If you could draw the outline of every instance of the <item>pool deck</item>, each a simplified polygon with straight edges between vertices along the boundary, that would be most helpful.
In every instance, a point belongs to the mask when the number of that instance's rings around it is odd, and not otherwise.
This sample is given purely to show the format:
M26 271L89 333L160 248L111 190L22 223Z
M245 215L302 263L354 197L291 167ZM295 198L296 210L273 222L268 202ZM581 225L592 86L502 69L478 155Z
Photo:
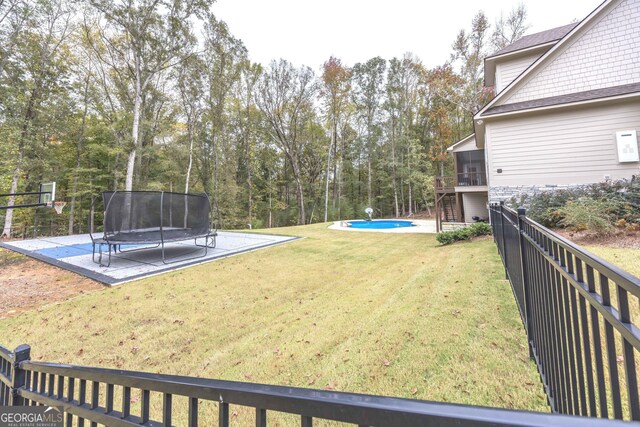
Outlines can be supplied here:
M329 229L334 230L356 232L372 232L385 233L398 234L421 233L436 234L436 224L435 220L417 220L397 219L400 220L411 221L416 226L408 227L401 227L386 229L374 229L356 228L344 226L347 221L337 221L328 227Z

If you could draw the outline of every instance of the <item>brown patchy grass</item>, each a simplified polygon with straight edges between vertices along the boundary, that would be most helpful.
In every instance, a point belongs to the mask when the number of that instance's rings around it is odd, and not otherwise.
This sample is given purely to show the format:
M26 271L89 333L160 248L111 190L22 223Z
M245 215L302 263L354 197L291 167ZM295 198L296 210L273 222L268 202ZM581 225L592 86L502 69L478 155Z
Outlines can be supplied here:
M0 321L0 343L12 347L24 342L31 345L33 357L40 360L232 380L287 385L528 410L548 411L535 365L529 360L526 339L515 302L491 239L439 247L433 235L397 235L332 231L321 225L277 229L278 233L306 237L294 242L122 285ZM239 426L252 423L253 411L237 408L235 418Z

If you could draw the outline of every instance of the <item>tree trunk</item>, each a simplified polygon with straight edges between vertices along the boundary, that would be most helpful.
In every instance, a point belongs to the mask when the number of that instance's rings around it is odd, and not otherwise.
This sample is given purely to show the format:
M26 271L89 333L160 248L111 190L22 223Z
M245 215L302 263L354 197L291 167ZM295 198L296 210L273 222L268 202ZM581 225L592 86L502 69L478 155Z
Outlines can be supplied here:
M337 185L338 173L339 173L338 169L339 153L337 149L337 138L334 130L332 130L333 135L332 136L333 142L332 140L334 157L333 170L333 182L332 201L332 205L335 210L336 207L336 203L338 187ZM335 129L335 123L334 126Z
M368 207L372 207L372 162L371 153L369 153L368 160L368 180L367 185L368 203Z
M192 169L193 157L193 139L192 124L189 124L188 127L189 149L189 158L188 165L186 173L185 182L185 193L189 193L189 187L190 177Z
M324 218L324 222L328 222L328 210L329 188L329 177L332 153L333 142L330 142L327 157L326 179L325 188L325 203Z
M35 89L32 93L27 106L22 127L18 149L18 156L11 183L10 193L16 193L18 188L20 176L22 169L21 167L24 156L25 145L26 143L30 124L35 117L35 110L34 108L37 94L39 93ZM3 231L0 238L10 238L13 218L13 209L6 209L5 220ZM10 196L6 205L10 207L15 205L15 196Z
M135 84L136 86L135 91L136 89L134 104L132 131L132 137L133 147L129 154L127 164L127 170L125 182L125 191L132 191L133 187L133 180L136 157L136 152L138 148L139 138L139 132L140 114L142 99L142 86L140 72L141 74L139 60L137 57L135 65L136 69L136 80Z
M17 165L14 171L13 177L11 182L10 193L16 193L17 191L21 170L21 166L23 155L23 150L20 150L17 161ZM10 238L11 234L12 223L13 217L13 209L6 209L4 228L2 234L0 238ZM8 199L7 206L15 206L15 196L10 196Z
M78 173L81 163L82 148L88 107L87 96L88 98L89 78L88 76L85 82L84 99L84 105L80 133L78 140L76 159L76 168L74 172L73 185L71 198L69 215L68 234L73 235L73 230L75 215L75 208L78 185Z
M337 174L337 188L338 186L337 195L337 202L338 216L338 220L342 220L341 213L341 199L343 192L343 179L344 157L345 149L344 145L344 141L342 139L341 143L340 152L341 153L340 158L335 160L339 162ZM337 129L336 131L336 142L337 140Z
M394 195L394 210L395 208L394 214L396 218L399 216L399 207L398 198L397 179L396 162L395 149L395 125L396 124L392 123L392 139L391 143L392 149L392 183Z
M306 221L305 209L304 194L302 181L300 177L296 175L296 183L298 196L299 216L298 225L305 225Z
M304 225L306 221L303 184L300 173L299 166L296 159L290 156L290 160L292 168L292 171L294 175L294 179L296 183L296 187L298 203L299 213L298 225Z
M251 120L249 107L250 103L250 96L247 102L247 107L246 111L247 121L247 127L244 133L246 154L247 170L248 203L248 223L251 229L252 227L253 194L252 167L252 160L251 139Z
M268 224L268 228L272 228L272 182L271 171L269 171L269 211Z

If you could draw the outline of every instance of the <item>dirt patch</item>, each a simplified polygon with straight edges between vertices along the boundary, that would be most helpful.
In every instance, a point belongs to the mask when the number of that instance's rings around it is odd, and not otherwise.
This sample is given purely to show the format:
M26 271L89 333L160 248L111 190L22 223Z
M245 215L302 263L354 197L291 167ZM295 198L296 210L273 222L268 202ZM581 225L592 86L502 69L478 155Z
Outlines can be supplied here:
M553 231L581 246L598 246L618 248L627 248L640 249L640 233L626 232L618 232L614 234L605 236L599 235L595 235L591 233L582 231L580 232L576 232L565 229L553 229Z
M35 309L48 304L67 300L78 295L103 289L103 285L70 272L4 249L0 249L0 319L13 317L22 312Z

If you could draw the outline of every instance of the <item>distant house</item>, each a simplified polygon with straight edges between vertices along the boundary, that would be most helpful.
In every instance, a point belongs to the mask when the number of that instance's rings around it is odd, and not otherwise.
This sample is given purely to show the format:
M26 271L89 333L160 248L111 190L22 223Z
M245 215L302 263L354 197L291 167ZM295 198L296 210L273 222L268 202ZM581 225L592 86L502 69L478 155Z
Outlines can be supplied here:
M607 0L581 22L526 36L485 59L485 86L495 86L496 97L474 116L475 133L448 148L455 157L456 177L436 177L437 213L442 220L452 222L472 222L474 217L487 218L486 203L538 192L630 177L640 174L638 135L640 131L640 0ZM470 181L481 185L466 184L475 171L485 171L486 175ZM476 164L480 155L485 159L482 167ZM478 208L483 193L483 210Z

